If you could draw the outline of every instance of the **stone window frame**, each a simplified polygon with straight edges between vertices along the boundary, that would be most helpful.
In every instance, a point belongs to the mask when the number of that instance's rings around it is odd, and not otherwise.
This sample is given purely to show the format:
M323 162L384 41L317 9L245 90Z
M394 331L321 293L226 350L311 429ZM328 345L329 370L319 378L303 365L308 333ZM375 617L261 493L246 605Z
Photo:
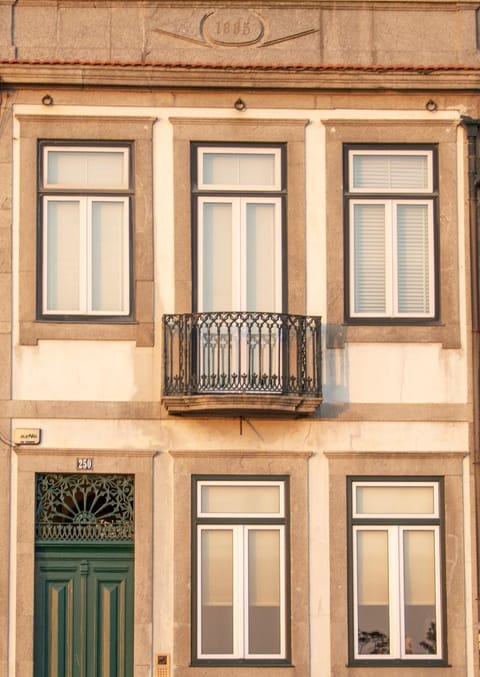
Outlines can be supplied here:
M250 119L244 120L170 117L173 130L174 164L174 202L175 224L174 249L175 283L175 313L192 313L194 298L192 262L192 227L190 174L186 169L191 164L191 143L206 144L213 143L256 145L267 144L278 144L286 147L286 189L287 199L284 229L285 235L284 253L286 264L284 284L287 291L285 302L287 312L293 314L306 314L306 297L305 274L306 265L305 206L305 129L309 121L305 119ZM289 248L289 243L295 244Z
M192 521L190 511L185 509L191 502L192 476L229 476L233 479L247 475L258 477L271 476L274 480L281 476L289 477L289 550L288 554L289 580L295 583L295 595L287 589L287 596L290 600L289 618L290 634L289 662L264 661L255 665L250 661L228 665L230 670L247 669L250 676L277 677L281 675L303 676L309 673L309 660L308 636L305 632L308 622L308 462L311 452L224 450L226 451L206 450L184 451L171 450L169 453L173 461L173 524L175 561L173 591L175 625L173 639L173 651L176 657L176 673L181 677L198 674L199 669L203 675L222 666L219 661L197 664L192 659L192 586L184 584L192 577Z
M465 455L464 451L420 452L402 450L397 452L347 451L325 452L329 469L329 514L339 516L329 528L330 607L334 612L332 618L333 632L330 637L331 672L341 677L365 674L370 666L349 663L348 635L349 631L348 602L350 591L347 544L349 533L347 495L347 477L365 478L378 477L392 479L400 477L405 481L413 481L423 478L443 478L444 488L443 514L444 536L443 574L444 586L442 599L445 637L443 663L436 662L433 666L416 665L412 662L402 662L401 668L390 664L386 667L407 677L418 673L420 668L437 670L437 675L446 675L452 665L465 666L465 633L457 632L458 627L463 627L462 623L470 605L469 600L465 598L465 557L469 555L458 544L469 532L469 526L463 522L464 513L457 509L462 499L465 468ZM378 666L379 673L383 673L382 668Z
M457 203L457 137L456 126L448 122L396 121L384 121L333 120L325 122L326 138L327 252L327 325L326 348L343 348L346 342L369 342L373 343L404 342L434 342L442 344L444 348L457 348L461 347L459 308L458 224ZM438 221L438 320L419 323L417 318L411 322L382 323L355 318L354 322L347 321L345 314L345 286L344 263L346 259L344 229L343 148L348 145L435 145L438 149L439 184Z
M39 340L122 340L135 341L137 346L154 346L153 275L153 158L153 117L127 117L27 115L19 115L17 119L20 123L20 204L19 213L20 235L19 274L19 341L21 345L36 345ZM133 291L134 319L117 318L98 321L94 317L77 321L38 320L36 312L37 260L37 206L36 189L39 164L38 155L38 144L39 140L94 143L113 142L132 142L133 184L136 188L133 219L133 278L131 282Z

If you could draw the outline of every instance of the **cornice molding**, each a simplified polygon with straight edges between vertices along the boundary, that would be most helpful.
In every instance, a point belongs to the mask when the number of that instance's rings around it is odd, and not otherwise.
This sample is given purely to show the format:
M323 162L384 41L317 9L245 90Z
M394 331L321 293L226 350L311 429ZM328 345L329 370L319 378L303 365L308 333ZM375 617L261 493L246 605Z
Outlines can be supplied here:
M251 65L229 64L125 64L65 62L52 63L38 62L0 61L0 82L4 90L17 87L84 88L100 89L110 88L159 90L173 88L209 88L236 90L257 90L261 88L272 88L294 90L337 89L373 90L477 90L480 86L480 66L442 65L419 66L411 65L372 66L352 65Z

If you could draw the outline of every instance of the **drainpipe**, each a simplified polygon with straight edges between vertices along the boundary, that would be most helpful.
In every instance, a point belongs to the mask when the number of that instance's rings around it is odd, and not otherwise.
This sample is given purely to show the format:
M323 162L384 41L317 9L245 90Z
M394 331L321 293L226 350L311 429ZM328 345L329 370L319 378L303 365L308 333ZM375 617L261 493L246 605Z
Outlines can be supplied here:
M18 0L13 0L10 11L10 36L12 57L17 60L18 54L18 50L15 44L15 31L16 7Z
M468 175L468 191L470 246L472 329L472 378L473 400L473 469L475 489L475 514L477 559L477 609L480 618L480 572L479 568L480 522L480 375L480 309L479 305L480 293L480 281L479 277L480 263L480 204L479 200L480 178L480 120L474 120L463 116L462 123L467 133Z

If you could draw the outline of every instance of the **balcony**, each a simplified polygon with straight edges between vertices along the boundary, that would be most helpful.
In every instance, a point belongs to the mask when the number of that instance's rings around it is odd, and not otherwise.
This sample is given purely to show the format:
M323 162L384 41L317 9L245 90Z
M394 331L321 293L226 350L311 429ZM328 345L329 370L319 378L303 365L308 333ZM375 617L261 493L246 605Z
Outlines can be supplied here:
M163 319L164 365L163 403L169 413L178 415L279 416L299 417L313 414L321 403L321 318L295 315L257 312L210 312L200 313L165 315Z

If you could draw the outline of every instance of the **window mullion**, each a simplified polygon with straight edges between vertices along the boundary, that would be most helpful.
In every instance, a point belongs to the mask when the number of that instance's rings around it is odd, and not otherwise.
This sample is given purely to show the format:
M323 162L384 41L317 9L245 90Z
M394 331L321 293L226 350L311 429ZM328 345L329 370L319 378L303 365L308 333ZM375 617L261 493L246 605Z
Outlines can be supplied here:
M358 657L358 639L359 633L358 610L358 601L359 597L358 592L358 560L357 556L358 548L358 536L359 528L355 526L353 528L352 551L352 584L353 591L353 635L354 653L355 657Z
M405 568L404 545L404 533L407 527L398 526L397 530L398 556L398 572L397 576L399 583L399 593L397 598L398 606L397 617L399 620L399 632L398 643L399 657L403 659L406 655L405 638Z
M286 656L286 555L285 532L285 526L279 527L280 539L280 640L281 638L280 652L282 656Z
M275 310L280 313L284 310L283 306L282 291L282 217L281 203L279 199L275 199L275 257L275 301L276 299Z
M238 303L237 310L247 310L247 304L248 263L247 258L247 212L248 198L240 198L236 200L237 208L235 212L236 237L232 238L232 246L238 250L232 252L232 260L238 264L238 268L235 272L234 281L234 288L237 292L236 297Z
M123 267L124 271L123 282L123 307L124 311L129 312L130 310L130 286L129 288L131 274L130 273L131 268L130 261L132 255L129 244L130 242L130 231L129 227L130 219L130 198L124 198L123 231Z
M234 613L233 629L234 637L234 657L240 658L245 656L247 643L246 634L246 624L248 621L248 613L244 610L248 602L248 532L246 527L238 524L234 529Z
M429 292L429 304L430 312L432 312L435 304L435 279L434 246L435 248L434 241L435 238L434 233L434 217L433 202L431 199L428 204L428 235L430 243L429 248L429 257L428 272L430 281Z
M251 527L244 525L243 528L243 605L242 603L243 611L242 635L243 639L243 657L250 657L249 626L249 597L250 593L249 586L249 532Z
M197 254L196 258L197 272L197 311L203 312L203 301L204 261L203 262L204 254L204 218L203 214L204 206L203 202L201 198L196 198L196 206L198 223L196 235L197 237Z
M389 546L388 550L389 564L389 594L390 598L389 603L390 641L390 656L393 658L400 658L403 653L401 649L401 636L403 636L403 605L401 601L403 598L403 590L404 586L403 579L402 548L401 543L401 528L396 526L392 526L388 528L388 540Z
M92 287L93 283L92 277L93 265L92 257L93 221L93 209L94 197L83 198L82 217L82 222L84 226L81 230L81 246L83 250L83 255L81 259L84 263L83 270L83 274L81 274L80 285L81 303L83 311L88 313L92 313L93 297L93 291Z
M396 203L388 200L385 204L385 263L386 269L385 274L386 314L394 316L398 314L397 293L397 247L396 224Z
M203 546L202 541L202 527L197 526L197 545L196 562L197 580L196 578L197 586L197 592L196 596L197 604L196 625L197 631L197 643L198 651L202 652L202 638L203 634L202 619L202 579L203 575L202 566L202 550Z
M442 603L441 594L441 575L440 536L440 530L438 526L434 528L434 545L435 561L434 565L435 569L435 603L436 611L435 615L436 631L436 647L437 655L441 655L443 652L443 644L442 639L443 635L442 618L442 611L441 607Z
M48 255L48 206L49 200L47 196L44 195L42 209L43 209L42 220L42 244L43 248L42 255L42 305L43 303L42 311L45 312L48 308L48 267L50 263Z

